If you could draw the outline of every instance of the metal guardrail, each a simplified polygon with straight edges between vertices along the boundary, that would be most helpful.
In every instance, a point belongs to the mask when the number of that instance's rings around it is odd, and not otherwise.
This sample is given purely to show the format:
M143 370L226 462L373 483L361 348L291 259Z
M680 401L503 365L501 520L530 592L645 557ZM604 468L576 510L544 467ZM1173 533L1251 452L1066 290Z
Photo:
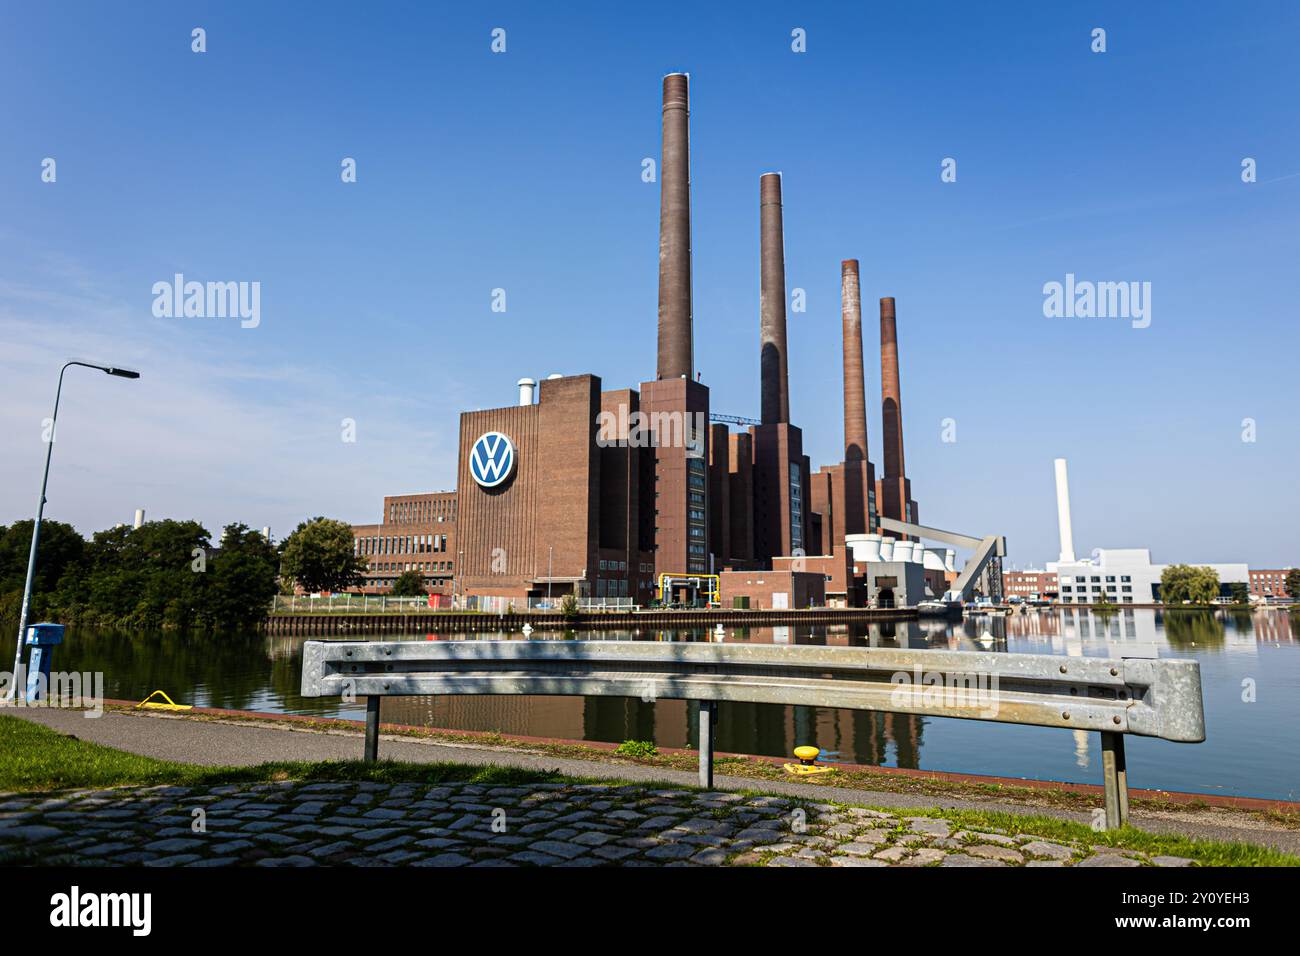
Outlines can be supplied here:
M1199 664L1192 660L1075 657L956 651L620 641L463 641L440 643L392 641L309 641L304 644L301 694L308 697L367 696L366 760L377 759L380 698L387 696L490 694L641 697L700 701L700 785L712 787L714 730L719 702L746 702L868 710L1095 731L1101 733L1107 827L1123 826L1129 816L1123 735L1132 734L1182 742L1201 742L1205 735Z

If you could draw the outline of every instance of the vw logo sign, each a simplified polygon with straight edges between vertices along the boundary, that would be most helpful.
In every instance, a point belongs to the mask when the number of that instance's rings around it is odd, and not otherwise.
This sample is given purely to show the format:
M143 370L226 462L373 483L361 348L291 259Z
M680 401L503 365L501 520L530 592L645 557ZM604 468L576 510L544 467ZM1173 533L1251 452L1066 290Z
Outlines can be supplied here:
M469 466L471 476L478 485L486 489L500 486L512 476L516 465L517 455L515 446L511 439L502 433L493 431L485 433L476 440L471 450Z

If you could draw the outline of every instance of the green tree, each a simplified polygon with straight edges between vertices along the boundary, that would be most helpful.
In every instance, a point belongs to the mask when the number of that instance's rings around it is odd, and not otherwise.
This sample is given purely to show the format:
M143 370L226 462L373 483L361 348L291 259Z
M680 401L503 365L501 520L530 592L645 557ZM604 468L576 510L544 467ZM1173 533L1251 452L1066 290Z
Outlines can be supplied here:
M1234 604L1247 604L1249 601L1249 586L1243 582L1230 582L1229 587Z
M1287 595L1294 601L1300 601L1300 569L1290 569L1284 580L1284 584Z
M275 548L258 532L241 523L234 523L225 527L220 547L208 569L209 578L207 599L204 604L204 619L210 625L226 628L249 628L260 624L266 617L269 603L276 593L279 557Z
M566 593L562 598L560 604L560 610L564 619L569 620L576 619L580 614L580 607L578 599L573 593Z
M1176 605L1188 602L1195 604L1210 604L1219 596L1219 581L1217 572L1208 567L1178 564L1165 567L1161 577L1161 600L1167 605Z
M71 525L48 519L42 522L33 587L33 591L51 591L68 568L81 560L85 554L86 542ZM0 591L20 590L24 587L34 521L29 519L17 522L6 528L0 525Z
M422 596L428 594L425 588L422 572L415 570L406 570L399 575L392 586L390 593L395 596Z
M283 542L280 549L280 573L282 578L293 580L307 592L325 592L342 591L362 583L366 561L354 553L354 539L350 525L338 520L316 517L299 525Z

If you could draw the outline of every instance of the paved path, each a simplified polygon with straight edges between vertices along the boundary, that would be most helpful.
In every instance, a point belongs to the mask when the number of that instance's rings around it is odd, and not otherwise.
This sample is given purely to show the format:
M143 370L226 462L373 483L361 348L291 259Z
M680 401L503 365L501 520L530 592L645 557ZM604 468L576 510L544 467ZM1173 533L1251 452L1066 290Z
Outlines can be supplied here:
M358 733L310 731L293 727L177 718L155 714L110 712L91 720L74 710L7 708L1 712L28 719L82 739L157 758L209 765L250 765L269 761L355 759L362 753ZM639 765L564 758L523 750L441 743L397 736L383 736L380 751L382 757L415 762L451 761L479 765L496 765L558 771L570 776L662 785L694 785L694 774ZM1015 803L812 786L784 781L763 781L718 775L714 783L721 789L758 789L802 800L825 800L901 809L976 809L1045 815L1087 823L1091 820L1087 813L1047 807L1026 807ZM1134 812L1131 822L1151 832L1256 843L1300 855L1300 833L1232 811L1202 811Z
M954 831L946 820L827 805L804 805L779 797L659 789L649 785L537 784L514 786L288 782L247 785L130 787L46 795L0 796L0 864L39 859L43 864L182 866L308 866L312 865L523 866L769 865L774 866L1182 866L1191 861L996 833Z

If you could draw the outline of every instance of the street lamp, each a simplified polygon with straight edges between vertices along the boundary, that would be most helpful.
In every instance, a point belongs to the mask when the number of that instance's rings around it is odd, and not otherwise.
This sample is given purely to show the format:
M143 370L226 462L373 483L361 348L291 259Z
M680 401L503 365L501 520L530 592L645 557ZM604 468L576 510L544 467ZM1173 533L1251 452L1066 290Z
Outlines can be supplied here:
M52 451L56 436L58 410L64 374L69 367L76 366L98 369L112 376L137 380L140 376L139 372L113 366L104 366L74 360L66 363L60 371L51 425L37 514L34 523L25 583L21 606L18 636L13 672L13 677L6 699L12 701L15 697L22 657L23 644L29 610L42 519Z

